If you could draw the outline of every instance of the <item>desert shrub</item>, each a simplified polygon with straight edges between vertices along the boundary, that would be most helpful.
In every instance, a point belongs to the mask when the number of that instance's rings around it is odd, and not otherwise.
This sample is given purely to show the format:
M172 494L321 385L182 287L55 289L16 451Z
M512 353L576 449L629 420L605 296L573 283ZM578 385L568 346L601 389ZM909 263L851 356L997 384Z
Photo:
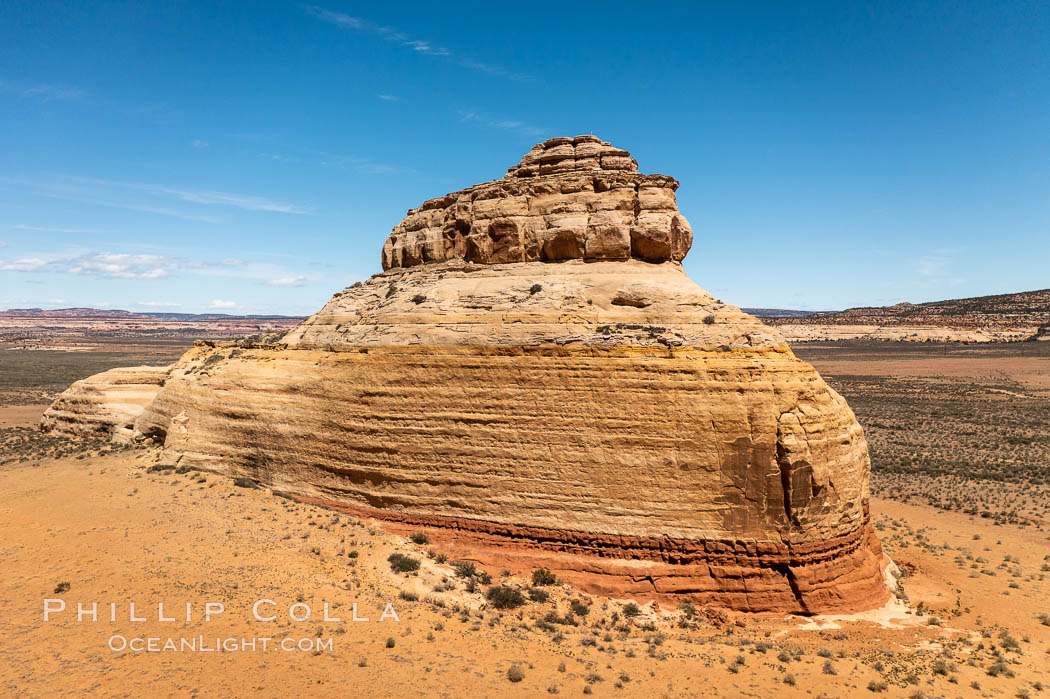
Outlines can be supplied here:
M69 591L71 586L69 582L60 582L54 589L54 594L61 594Z
M589 606L579 601L574 600L570 604L570 609L572 613L578 616L585 617L589 612Z
M823 674L828 675L836 675L837 672L831 660L826 660L822 666L822 670Z
M409 537L412 542L418 545L424 545L429 544L429 540L425 533L418 532L414 533Z
M869 682L867 687L869 691L881 693L887 691L888 687L888 683L884 681L877 681L873 680Z
M555 585L557 581L556 577L549 569L543 568L533 570L532 575L532 584L538 586Z
M714 315L706 315L703 319L703 323L706 324L712 324L716 321Z
M533 295L540 292L543 288L540 284L536 283L531 286L529 291L530 295Z
M790 686L796 686L796 680L793 675L789 673L784 676L782 682Z
M641 610L637 604L633 602L630 602L623 607L623 615L628 618L635 617L641 614Z
M417 294L412 297L412 302L418 305L426 301L426 296L422 294Z
M388 637L386 641L386 648L394 648L396 644L396 640L392 637Z
M486 593L486 597L495 609L510 609L525 605L525 599L521 592L513 588L503 585L491 586Z
M997 662L989 666L986 671L988 675L993 677L997 677L1007 671L1008 669L1005 663L1001 661L997 661Z
M534 602L544 603L548 601L549 595L546 591L535 587L533 587L528 590L529 599Z
M403 573L413 572L418 570L420 566L419 560L399 553L393 553L387 559L390 564L391 568L394 572Z
M507 672L507 677L510 682L515 683L521 682L524 678L524 671L517 665L512 665Z
M458 561L451 564L457 576L464 578L472 578L478 573L474 563L467 561Z

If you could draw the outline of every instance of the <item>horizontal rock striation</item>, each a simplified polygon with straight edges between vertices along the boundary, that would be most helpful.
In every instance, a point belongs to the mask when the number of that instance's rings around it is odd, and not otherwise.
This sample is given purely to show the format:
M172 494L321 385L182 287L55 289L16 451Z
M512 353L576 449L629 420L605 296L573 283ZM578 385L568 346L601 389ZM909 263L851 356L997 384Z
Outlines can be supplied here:
M135 432L163 443L163 462L242 477L298 499L378 519L397 531L424 530L442 550L489 566L524 571L541 565L588 590L614 595L680 599L750 611L801 612L849 611L875 607L889 598L882 571L887 564L867 518L869 458L862 430L844 400L807 364L797 359L776 330L713 297L688 279L674 255L641 259L575 257L555 262L521 253L472 255L467 244L448 260L405 258L404 234L422 231L414 222L396 229L384 253L387 270L336 294L324 307L275 343L199 343L172 367L162 388L134 422ZM553 187L549 196L565 197L560 183L583 177L593 188L577 190L591 212L616 211L615 202L630 200L639 218L643 188L596 186L616 178L644 178L601 141L585 137L542 143L501 181L472 188L463 211L460 197L419 211L464 213L472 235L491 237L495 220L512 217L516 187ZM598 147L596 166L581 146ZM540 206L526 197L526 211Z
M674 262L576 262L559 264L469 265L457 262L387 272L342 292L276 345L201 344L176 365L164 390L135 425L142 432L165 440L165 462L247 477L279 492L406 526L424 527L449 550L512 569L543 565L585 588L610 594L686 595L698 602L754 611L824 611L876 606L887 597L881 576L882 555L867 526L867 451L861 430L844 401L768 327L699 289Z
M121 443L131 440L133 422L153 400L164 384L170 367L140 366L128 368L115 368L76 382L59 396L45 412L41 424L41 430L73 437L105 437Z
M685 217L679 213L674 195L679 183L671 177L641 174L628 152L615 148L593 136L579 136L574 139L556 138L536 146L504 178L432 199L410 212L393 230L382 249L383 270L448 260L464 260L481 264L571 260L623 260L636 258L654 261L683 260L692 243L692 232Z

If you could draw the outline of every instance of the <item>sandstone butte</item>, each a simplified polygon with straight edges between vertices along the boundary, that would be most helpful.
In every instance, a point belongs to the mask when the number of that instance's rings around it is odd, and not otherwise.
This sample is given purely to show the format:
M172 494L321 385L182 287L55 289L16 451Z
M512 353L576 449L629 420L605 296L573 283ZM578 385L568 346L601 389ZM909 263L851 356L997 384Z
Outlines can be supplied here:
M162 462L244 478L301 500L383 521L396 532L425 531L437 550L500 570L546 567L583 590L618 597L682 601L754 612L848 612L878 607L888 599L886 559L868 521L869 454L861 428L845 401L791 351L777 330L709 295L686 276L680 263L692 245L692 231L675 204L676 179L640 173L633 157L592 135L539 143L501 178L424 202L395 227L382 248L382 272L345 289L277 342L198 343L173 365L157 370L116 370L76 383L46 412L44 428L64 432L113 429L114 439L152 439L163 445Z

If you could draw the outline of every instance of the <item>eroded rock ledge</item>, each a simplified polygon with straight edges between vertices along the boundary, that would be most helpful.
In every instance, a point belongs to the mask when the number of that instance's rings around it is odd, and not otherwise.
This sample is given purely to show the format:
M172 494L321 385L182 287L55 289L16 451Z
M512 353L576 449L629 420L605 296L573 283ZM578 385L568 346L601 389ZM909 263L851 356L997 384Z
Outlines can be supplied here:
M171 366L140 366L127 368L115 368L76 382L59 396L45 412L41 422L41 430L73 437L105 437L124 444L133 438L133 422L153 400L164 384Z
M653 261L683 260L692 244L692 230L677 208L675 193L679 183L669 176L640 174L631 155L591 135L555 139L537 145L500 180L484 183L424 202L395 227L382 249L383 270L455 259L483 264L580 259L585 260L623 260L635 258Z

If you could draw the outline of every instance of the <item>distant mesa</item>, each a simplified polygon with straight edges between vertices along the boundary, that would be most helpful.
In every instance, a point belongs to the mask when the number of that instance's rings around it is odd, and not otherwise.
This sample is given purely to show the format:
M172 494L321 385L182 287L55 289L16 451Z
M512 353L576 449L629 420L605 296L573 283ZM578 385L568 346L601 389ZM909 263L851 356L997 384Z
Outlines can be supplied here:
M137 312L115 309L102 309L86 307L47 310L39 308L11 309L0 312L0 318L45 319L81 319L168 320L187 322L194 322L214 320L266 320L301 319L301 317L281 315L238 315L218 313L203 313L199 314L171 312Z
M298 499L378 520L398 532L424 530L438 549L497 571L549 568L560 577L591 592L759 611L808 613L873 609L889 599L884 573L891 564L882 552L868 517L869 456L863 432L845 401L791 351L777 330L708 294L687 277L680 263L692 244L692 232L675 203L673 178L640 173L631 155L591 135L539 143L502 178L425 202L396 226L383 247L383 272L345 289L276 342L200 342L169 369L162 387L134 420L130 438L163 444L162 462L245 478ZM107 399L89 403L79 416L68 409L83 385L56 401L47 429L68 433L106 408Z
M906 302L884 307L859 307L836 312L818 312L799 317L775 316L767 322L774 325L792 341L832 339L854 339L956 342L1014 342L1040 339L1043 327L1050 325L1050 289L947 300L914 304Z

